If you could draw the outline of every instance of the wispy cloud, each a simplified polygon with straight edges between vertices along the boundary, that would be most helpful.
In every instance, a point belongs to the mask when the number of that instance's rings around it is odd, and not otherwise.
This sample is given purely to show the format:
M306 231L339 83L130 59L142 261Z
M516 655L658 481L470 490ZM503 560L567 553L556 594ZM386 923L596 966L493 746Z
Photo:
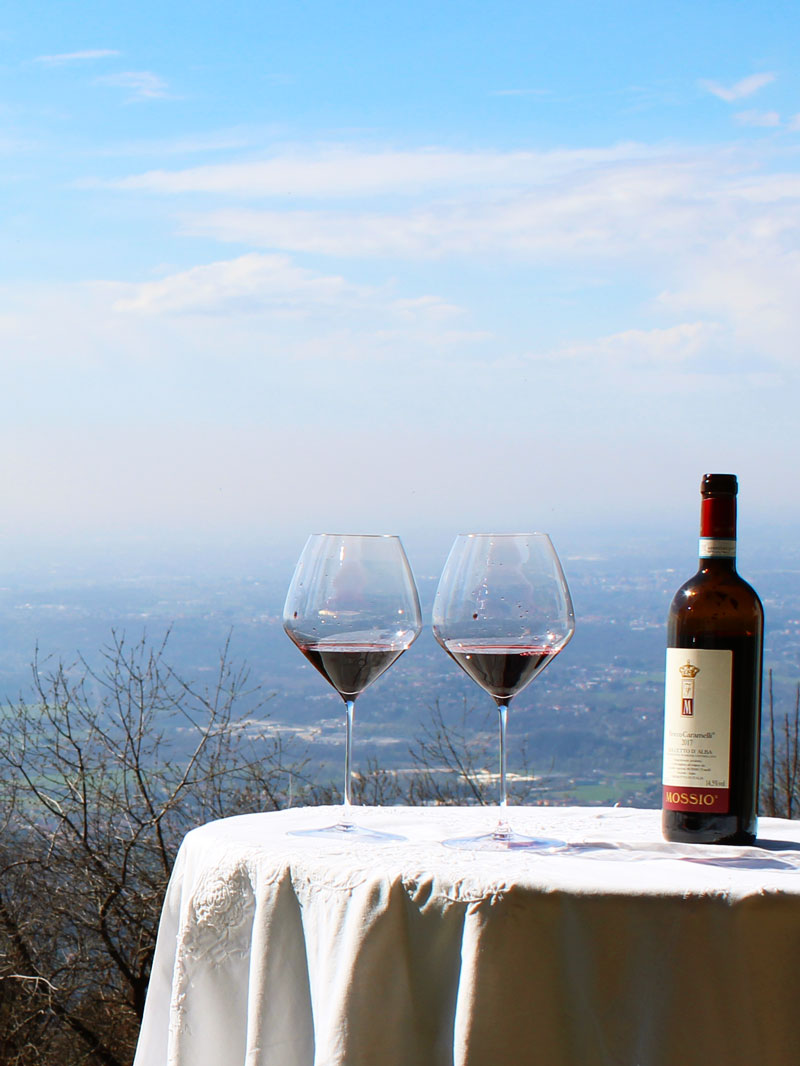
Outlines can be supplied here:
M88 61L116 57L121 54L119 51L111 49L91 49L80 51L50 55L42 55L35 58L36 62L52 66L63 65L75 62Z
M234 171L211 167L145 176L147 189L176 191L180 183L189 192L229 187L237 193L247 187L334 197L338 201L291 210L233 206L183 216L184 232L268 249L336 256L426 258L493 253L526 257L590 255L621 256L641 253L644 239L664 252L678 241L689 247L702 237L708 212L703 188L713 189L719 195L720 178L711 160L688 154L648 153L629 148L627 153L605 154L593 162L585 152L544 154L509 153L479 160L472 156L440 158L424 181L428 153L405 153L403 170L394 169L360 153L339 157L337 167L326 157L317 169L308 159L301 168L291 160L274 160L267 171L253 163L255 173L247 174L245 163ZM382 204L340 203L349 195L355 196L366 180L373 180L373 194L390 193ZM408 201L396 197L405 191Z
M703 351L718 360L720 330L749 352L768 348L781 363L795 365L800 349L800 312L795 296L800 272L800 175L759 167L751 146L738 153L729 146L718 150L651 149L630 145L598 152L464 154L428 151L379 154L325 147L300 158L290 154L266 161L156 172L122 181L122 188L182 194L181 232L263 250L259 256L210 266L199 273L146 284L129 298L128 310L226 306L280 306L281 278L292 278L293 290L320 307L323 293L354 312L370 305L360 290L349 287L347 259L518 262L528 269L566 270L613 289L622 271L649 278L652 306L680 316L679 325L645 334L624 332L593 345L598 365L624 360L639 347L662 365L681 363ZM291 255L325 256L336 262L336 281L303 274L287 257ZM224 197L215 210L185 210L197 192ZM293 192L307 201L292 211L258 199ZM367 190L372 196L366 203L358 197ZM238 202L249 193L253 203Z
M389 312L402 318L423 317L427 320L440 320L459 313L460 309L432 295L410 298L398 298L381 288L354 284L337 275L324 275L299 267L284 255L250 253L231 260L223 260L199 266L152 281L129 287L128 294L116 300L113 306L116 311L149 315L162 314L233 314L266 313L275 318L307 318L320 313L337 318L345 317L355 309L366 310L380 306L383 313Z
M18 154L29 151L35 147L35 142L0 135L0 155L5 155Z
M800 218L796 205L791 213L759 213L751 224L722 237L683 263L683 273L659 298L660 305L672 313L697 315L726 324L731 336L731 347L748 354L754 368L764 365L766 356L777 364L797 367L800 362L800 308L796 299L800 278L800 252L795 250Z
M166 138L123 141L97 149L97 155L116 157L147 156L163 157L208 153L227 152L251 148L274 136L274 131L267 128L235 127L202 134Z
M708 80L701 80L700 85L714 95L726 102L731 102L748 97L776 79L776 75L770 71L747 76L730 86L726 87L714 81Z
M507 89L493 90L490 95L497 96L511 96L524 97L529 96L540 97L547 96L552 94L552 90L538 88L513 88Z
M164 79L150 71L128 71L96 78L96 83L130 90L133 94L131 98L137 100L162 99L169 97L168 86Z
M332 305L354 302L360 290L337 276L319 276L295 266L287 256L252 254L196 267L136 286L131 295L115 302L115 310L144 313L213 313L262 310L269 305L286 315L297 314L321 302Z
M598 362L610 365L660 368L679 365L695 359L715 342L720 332L720 327L718 323L701 321L681 324L664 328L644 329L633 329L597 338L589 342L560 348L556 353L548 352L547 357L555 356L581 361Z
M208 193L250 197L285 196L323 198L355 197L400 194L416 196L427 189L476 187L482 189L527 186L585 169L589 171L626 160L657 158L666 154L664 149L632 144L622 144L600 149L560 150L548 152L519 151L503 152L458 152L436 149L369 151L341 146L297 150L289 149L269 159L197 167L171 171L159 170L130 176L113 183L116 188L164 193Z
M292 147L267 159L147 172L118 181L115 187L132 192L168 192L176 197L181 232L257 250L125 289L116 307L144 320L157 316L268 316L272 322L362 322L390 315L400 331L401 300L416 315L447 317L453 291L447 278L451 265L470 261L539 272L559 299L582 286L606 285L612 303L631 276L639 278L664 331L615 333L593 345L597 367L627 360L640 347L663 365L678 365L702 351L719 360L721 337L730 338L742 353L768 350L780 364L796 366L800 349L800 252L800 178L781 155L785 170L776 170L765 138L761 157L752 144L705 149L629 144L589 150L457 152L435 149L374 152L351 146L307 146L302 153ZM448 263L435 298L395 289L396 260ZM373 259L382 284L364 288L347 259ZM291 256L328 256L331 269L308 271Z
M780 126L781 122L779 113L775 111L768 111L764 112L752 109L735 113L734 117L738 125L767 128L772 128Z

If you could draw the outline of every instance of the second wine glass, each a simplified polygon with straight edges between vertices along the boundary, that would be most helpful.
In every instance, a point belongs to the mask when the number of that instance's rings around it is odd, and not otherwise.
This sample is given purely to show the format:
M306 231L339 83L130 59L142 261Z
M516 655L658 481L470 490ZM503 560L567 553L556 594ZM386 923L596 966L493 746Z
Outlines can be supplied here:
M400 539L396 536L316 534L309 537L297 565L286 599L283 616L284 629L309 661L342 697L346 707L344 804L337 825L298 832L312 835L342 835L374 840L403 839L357 826L352 818L352 788L351 753L355 699L396 661L418 636L422 627L419 601L411 570Z
M468 676L495 699L500 719L500 819L493 833L444 841L449 845L494 850L512 848L551 846L558 842L525 837L513 832L507 820L506 757L506 723L509 703L556 657L574 633L574 612L567 583L550 537L542 533L517 534L463 534L456 538L444 567L434 601L432 617L434 637Z

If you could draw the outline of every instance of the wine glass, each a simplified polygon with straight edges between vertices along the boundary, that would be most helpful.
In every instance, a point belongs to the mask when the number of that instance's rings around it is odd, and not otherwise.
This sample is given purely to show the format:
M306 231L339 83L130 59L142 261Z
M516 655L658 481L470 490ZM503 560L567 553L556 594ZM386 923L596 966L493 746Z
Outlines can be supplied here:
M388 535L360 535L316 534L309 537L298 562L287 595L283 616L284 630L311 663L344 699L346 710L344 802L336 825L296 832L310 835L359 837L374 840L404 839L395 835L369 830L355 825L352 815L351 741L355 699L399 658L418 636L422 628L419 598L407 558L399 537Z
M507 818L506 759L506 722L509 703L550 663L571 638L574 631L574 613L568 586L557 555L548 535L541 533L516 534L463 534L456 537L442 573L433 605L433 633L440 644L471 679L492 696L500 712L500 799L499 822L492 833L446 841L448 845L493 850L530 847L550 847L561 842L521 836L511 830Z

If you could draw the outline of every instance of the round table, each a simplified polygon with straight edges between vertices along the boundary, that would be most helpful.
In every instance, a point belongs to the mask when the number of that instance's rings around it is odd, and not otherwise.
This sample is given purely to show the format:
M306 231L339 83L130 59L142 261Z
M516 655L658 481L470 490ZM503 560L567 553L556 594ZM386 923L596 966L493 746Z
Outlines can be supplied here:
M660 811L620 808L510 808L513 828L566 842L546 852L474 852L443 847L446 838L491 828L496 817L490 808L357 808L358 823L405 836L406 841L381 844L288 835L289 830L330 824L337 816L333 808L308 808L216 821L190 832L182 844L165 901L135 1066L717 1066L798 1066L800 1057L800 823L762 818L758 848L667 844L660 834Z

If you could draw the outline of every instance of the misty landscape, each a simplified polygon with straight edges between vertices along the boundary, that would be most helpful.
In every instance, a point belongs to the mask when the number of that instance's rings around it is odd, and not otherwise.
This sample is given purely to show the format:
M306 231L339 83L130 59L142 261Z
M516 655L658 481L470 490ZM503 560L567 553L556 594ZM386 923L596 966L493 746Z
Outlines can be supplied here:
M154 565L150 574L132 574L122 560L103 578L83 576L79 566L4 578L0 593L0 617L6 637L0 652L0 673L6 700L24 699L31 686L31 665L36 654L43 673L60 660L78 676L81 658L94 667L114 635L159 646L166 638L164 659L181 678L196 685L213 684L223 648L236 668L246 668L253 735L278 733L291 752L308 757L318 784L341 785L345 715L341 701L282 632L281 611L294 561L287 555L235 574ZM593 554L568 551L563 559L576 610L576 635L561 655L512 703L509 721L511 801L659 806L666 610L674 591L692 572L691 537L684 537L679 551L621 535L616 545ZM356 705L354 768L358 772L373 766L400 776L414 769L413 753L434 717L478 751L477 759L491 773L496 772L497 746L495 705L446 656L430 632L430 607L438 578L435 557L423 558L416 575L426 625L419 639ZM761 594L766 610L765 678L772 669L776 713L791 711L800 669L800 553L789 541L778 550L750 544L744 573Z

